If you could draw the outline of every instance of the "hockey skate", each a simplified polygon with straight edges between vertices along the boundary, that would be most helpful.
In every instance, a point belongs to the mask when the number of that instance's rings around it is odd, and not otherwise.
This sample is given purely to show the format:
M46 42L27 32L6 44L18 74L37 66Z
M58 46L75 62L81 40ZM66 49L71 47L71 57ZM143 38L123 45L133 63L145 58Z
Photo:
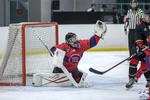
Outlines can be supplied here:
M128 89L132 88L135 82L135 79L134 78L130 78L129 82L126 84L126 88Z
M93 83L91 82L84 82L86 77L87 77L88 74L82 71L81 71L83 74L81 78L79 84L81 85L78 87L85 88L92 87L93 85Z

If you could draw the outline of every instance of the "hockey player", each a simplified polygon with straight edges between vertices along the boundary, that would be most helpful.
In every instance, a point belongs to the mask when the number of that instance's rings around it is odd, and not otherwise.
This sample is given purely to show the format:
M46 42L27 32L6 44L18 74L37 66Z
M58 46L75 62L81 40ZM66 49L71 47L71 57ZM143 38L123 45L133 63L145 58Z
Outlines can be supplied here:
M149 33L147 37L148 49L145 51L146 55L146 63L148 67L148 70L150 70L150 33ZM147 13L147 18L148 26L150 29L150 11L148 12ZM150 85L149 86L148 92L149 93L144 94L147 95L148 94L149 96L148 95L148 100L150 100ZM148 31L150 32L150 30Z
M77 83L79 83L83 74L83 72L79 71L77 67L79 62L81 59L83 55L84 51L85 51L97 45L97 44L101 38L105 35L106 31L107 30L106 25L105 23L101 21L97 21L95 27L94 32L95 30L95 33L90 39L86 40L79 40L77 39L77 35L75 33L69 32L66 34L65 39L66 42L55 46L50 49L53 54L55 53L53 52L55 52L57 48L64 51L65 53L63 64L68 71L69 72L73 75L72 76ZM54 71L53 69L53 73L63 73L63 72L60 66L55 66Z
M148 48L149 47L146 53L146 63L148 67L149 71L150 69L150 33L147 39L148 44ZM149 96L148 100L150 100L150 84L149 87L148 92L149 90L148 94ZM149 19L150 21L150 16ZM150 13L149 12L149 14L150 14ZM150 25L149 24L149 26L150 26Z
M35 73L33 76L33 83L32 81L33 86L70 86L74 85L76 87L88 87L92 86L92 83L85 83L84 80L87 75L86 73L78 70L77 66L83 55L84 51L85 51L97 45L97 44L101 38L105 35L107 28L105 23L101 21L98 20L94 28L94 34L90 39L84 40L78 40L76 34L71 32L67 33L65 37L66 42L55 46L50 49L50 51L49 51L52 57L52 58L49 63L53 66L53 73ZM49 50L46 45L42 42L48 50ZM39 37L38 38L41 40Z
M143 68L141 68L147 81L146 87L149 87L150 83L150 71L149 71L145 61L145 57L148 50L146 49L145 49L143 53L142 49L146 48L147 45L147 38L149 34L150 31L149 28L150 23L149 16L148 14L145 14L145 17L141 23L137 23L139 24L136 26L135 38L136 42L137 45L135 50L133 51L137 53L136 56L137 57L132 58L130 61L130 66L133 66L129 68L131 68L131 69L129 73L130 73L130 78L129 83L126 84L126 88L129 88L133 86L135 79L135 74L137 69L136 66L137 66L140 59L141 63L141 67Z

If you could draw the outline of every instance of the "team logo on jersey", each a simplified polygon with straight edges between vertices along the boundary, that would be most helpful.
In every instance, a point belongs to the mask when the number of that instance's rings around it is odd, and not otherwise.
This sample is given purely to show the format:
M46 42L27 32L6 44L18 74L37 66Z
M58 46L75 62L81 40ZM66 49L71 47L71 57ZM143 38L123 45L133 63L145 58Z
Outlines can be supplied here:
M66 52L69 52L70 50L71 49L66 49Z
M141 16L139 12L138 14L137 12L136 17L140 17Z
M81 55L75 54L71 56L70 61L73 65L74 64L78 63L81 57L79 56Z

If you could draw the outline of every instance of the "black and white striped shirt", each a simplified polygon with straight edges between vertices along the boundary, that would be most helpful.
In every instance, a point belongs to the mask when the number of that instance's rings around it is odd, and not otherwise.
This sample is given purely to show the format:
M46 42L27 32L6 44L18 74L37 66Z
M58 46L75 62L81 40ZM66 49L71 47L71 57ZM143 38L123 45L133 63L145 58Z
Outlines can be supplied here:
M142 22L140 21L144 18L144 14L143 9L142 11L139 7L137 10L129 9L127 14L124 19L125 24L124 27L125 31L126 30L128 26L129 28L130 29L135 29L136 28L136 24L140 22Z

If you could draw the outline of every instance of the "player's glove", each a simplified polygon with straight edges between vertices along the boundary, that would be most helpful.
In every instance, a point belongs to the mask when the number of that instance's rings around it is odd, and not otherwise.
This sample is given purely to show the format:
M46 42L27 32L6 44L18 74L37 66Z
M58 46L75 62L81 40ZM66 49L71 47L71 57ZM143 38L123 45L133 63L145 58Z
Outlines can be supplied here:
M94 30L95 34L98 36L103 37L105 34L107 30L107 27L105 23L99 20L98 20L95 25Z

